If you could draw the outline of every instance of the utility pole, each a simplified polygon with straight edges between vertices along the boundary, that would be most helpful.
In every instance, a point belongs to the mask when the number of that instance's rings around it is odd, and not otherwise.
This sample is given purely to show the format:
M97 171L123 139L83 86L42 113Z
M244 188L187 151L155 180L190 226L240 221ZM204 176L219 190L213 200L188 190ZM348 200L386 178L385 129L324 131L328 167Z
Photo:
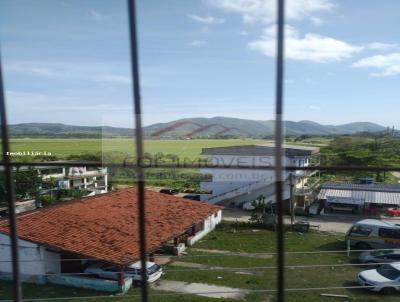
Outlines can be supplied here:
M290 195L290 200L289 205L290 207L291 223L293 225L295 221L295 217L294 200L294 182L293 180L294 176L292 172L289 173L289 177Z

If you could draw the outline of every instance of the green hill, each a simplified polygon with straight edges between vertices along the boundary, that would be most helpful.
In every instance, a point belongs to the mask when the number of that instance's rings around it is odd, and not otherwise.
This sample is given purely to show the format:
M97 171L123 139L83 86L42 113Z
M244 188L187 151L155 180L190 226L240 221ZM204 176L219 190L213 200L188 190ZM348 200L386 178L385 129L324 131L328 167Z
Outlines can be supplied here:
M249 137L260 138L274 135L274 120L260 121L226 117L214 117L212 118L194 118L177 120L166 123L159 123L144 127L144 133L146 137L170 138L197 137ZM129 128L121 128L105 126L80 126L68 125L57 123L26 123L22 124L9 125L10 137L40 137L89 138L102 137L106 138L119 137L130 137L134 135L134 130ZM371 133L384 131L386 128L380 125L368 122L358 122L335 126L331 125L324 125L310 121L285 121L285 131L286 135L294 136L307 135L329 135L352 134L363 132L369 132Z

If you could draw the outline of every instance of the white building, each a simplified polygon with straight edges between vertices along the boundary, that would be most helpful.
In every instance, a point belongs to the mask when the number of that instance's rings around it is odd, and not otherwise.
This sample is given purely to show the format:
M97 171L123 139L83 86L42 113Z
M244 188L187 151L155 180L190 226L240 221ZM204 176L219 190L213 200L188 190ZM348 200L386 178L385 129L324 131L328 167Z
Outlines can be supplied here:
M91 167L79 166L79 162L77 162L77 166L73 167L53 166L29 167L20 167L19 170L35 169L45 184L48 183L48 187L50 190L50 181L56 181L56 187L60 189L84 189L92 192L92 195L104 193L108 192L108 173L106 167Z
M212 156L212 165L224 165L232 167L228 169L204 168L200 172L212 175L212 182L201 182L201 189L211 192L210 196L204 196L202 200L212 203L221 203L235 205L240 205L246 202L251 202L261 195L266 196L266 202L270 201L275 202L275 170L245 169L239 167L243 166L260 167L270 167L275 165L275 147L271 145L243 145L241 146L234 146L210 148L204 148L201 155ZM292 172L284 171L284 199L290 199L290 174L293 174L292 180L294 192L297 197L297 203L301 206L306 206L306 197L317 183L317 178L312 183L309 178L318 174L318 170L310 171L297 170ZM285 146L283 152L283 165L288 166L308 167L311 163L311 158L319 155L319 149L315 148L298 146Z
M23 281L34 283L46 283L46 274L56 274L61 272L60 255L58 252L53 252L44 246L33 242L19 239L18 241L20 264L20 271ZM11 242L8 234L0 233L0 254L1 258L0 265L0 279L4 274L4 278L10 278L12 270Z

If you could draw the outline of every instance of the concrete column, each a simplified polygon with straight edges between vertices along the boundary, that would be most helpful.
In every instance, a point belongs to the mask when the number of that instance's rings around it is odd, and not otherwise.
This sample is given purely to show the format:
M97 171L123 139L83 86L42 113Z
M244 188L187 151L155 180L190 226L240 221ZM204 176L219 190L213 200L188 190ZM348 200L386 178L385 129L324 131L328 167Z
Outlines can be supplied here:
M105 174L104 178L105 188L105 192L109 191L108 190L108 174Z

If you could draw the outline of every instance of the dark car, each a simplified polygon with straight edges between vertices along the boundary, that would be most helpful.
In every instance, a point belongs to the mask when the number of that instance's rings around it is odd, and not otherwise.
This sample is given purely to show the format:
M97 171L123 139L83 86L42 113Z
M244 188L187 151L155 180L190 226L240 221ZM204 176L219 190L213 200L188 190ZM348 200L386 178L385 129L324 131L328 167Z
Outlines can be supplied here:
M390 250L370 251L361 253L359 257L361 263L368 263L372 264L379 263L387 263L396 262L400 261L400 250L398 249L393 249L395 250Z
M183 196L183 198L193 200L200 201L200 195L198 194L187 194Z
M162 188L164 189L160 189L159 192L164 194L173 195L177 194L178 192L177 190L170 188Z

